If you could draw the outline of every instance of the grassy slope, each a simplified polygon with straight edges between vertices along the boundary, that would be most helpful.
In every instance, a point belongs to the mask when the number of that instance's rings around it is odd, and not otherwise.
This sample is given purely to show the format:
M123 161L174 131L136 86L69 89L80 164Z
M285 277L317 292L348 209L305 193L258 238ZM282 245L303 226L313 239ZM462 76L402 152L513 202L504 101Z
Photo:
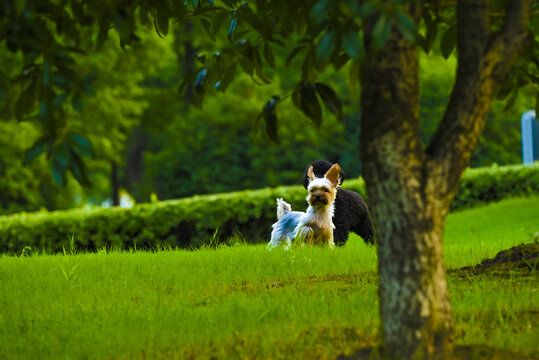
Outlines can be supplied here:
M491 257L500 251L522 243L533 241L534 237L539 237L539 197L533 197L528 199L509 199L502 202L503 206L498 203L489 204L478 208L454 213L449 216L446 224L444 244L445 248L445 260L447 265L451 267L459 267L475 264L486 258Z
M204 359L214 354L221 358L255 357L266 358L334 358L342 352L349 353L358 347L373 345L379 341L375 249L365 247L359 239L354 239L345 247L331 251L315 248L267 252L263 246L244 246L192 252L172 251L149 253L80 254L69 256L34 256L27 258L0 257L0 358L131 358L135 357L182 358L197 355ZM537 333L537 277L478 277L465 280L450 276L450 284L459 343L485 343L530 354L538 354ZM528 199L515 199L449 215L446 233L446 263L449 268L472 264L500 250L525 241L532 241L532 235L539 230L539 197Z
M539 236L539 196L534 197L507 199L500 203L492 203L472 209L452 213L447 217L444 238L444 251L446 268L454 268L476 264L485 259L493 256L500 251L522 243L533 241L534 237ZM348 245L361 246L362 240L356 234L352 234Z

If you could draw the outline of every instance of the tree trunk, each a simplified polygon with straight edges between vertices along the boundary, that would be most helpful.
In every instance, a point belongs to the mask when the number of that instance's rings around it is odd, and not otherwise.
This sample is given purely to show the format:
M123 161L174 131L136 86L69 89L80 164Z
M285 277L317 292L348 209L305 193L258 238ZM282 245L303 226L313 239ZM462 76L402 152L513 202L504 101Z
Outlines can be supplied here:
M174 47L179 64L180 71L184 74L191 74L195 69L195 63L197 51L192 42L193 34L192 35L193 24L191 20L187 20L183 28L177 27L175 28L174 37ZM195 99L194 96L193 85L189 84L185 89L184 98L187 108L192 105Z
M454 325L443 262L442 239L446 216L464 170L479 139L495 91L518 57L525 41L528 14L531 2L527 0L509 2L504 30L496 34L490 32L488 0L461 0L458 4L458 35L459 58L457 80L446 112L439 128L426 151L419 138L418 63L417 48L393 28L383 49L377 52L370 47L376 16L365 24L366 61L364 71L361 104L361 157L371 211L377 227L380 285L379 290L384 346L388 356L399 358L420 358L452 353ZM410 5L409 12L414 18L419 19L420 5Z
M428 171L425 154L419 137L418 104L418 57L416 47L407 41L394 30L384 49L377 53L368 53L362 92L361 156L369 200L373 216L377 221L381 311L385 348L390 355L407 358L419 352L431 354L438 349L451 352L453 340L453 323L442 257L442 234L447 210L438 202L436 188L428 183ZM368 38L366 48L370 48Z
M115 206L119 206L120 204L119 186L118 171L118 167L115 161L111 161L111 173L112 195L112 205Z
M128 140L127 157L125 168L125 173L126 183L131 193L137 185L141 183L144 173L144 153L146 149L149 135L143 124L139 124L132 130ZM137 201L144 201L144 199L137 199Z

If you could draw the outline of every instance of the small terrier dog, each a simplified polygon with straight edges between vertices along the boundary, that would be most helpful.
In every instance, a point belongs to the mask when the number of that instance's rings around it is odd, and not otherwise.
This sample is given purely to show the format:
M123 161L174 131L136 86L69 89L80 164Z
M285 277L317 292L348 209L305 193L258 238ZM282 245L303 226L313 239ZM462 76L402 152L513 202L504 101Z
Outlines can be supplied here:
M353 232L362 237L367 246L376 243L375 231L368 207L361 195L353 191L347 190L339 187L334 205L334 211L333 222L335 226L334 235L334 241L337 246L341 246L345 245L349 237L349 232ZM313 167L314 176L323 177L333 164L327 161L321 160L317 160L308 165L304 171L303 182L305 189L307 189L310 181L308 174L309 167ZM341 169L340 176L340 183L341 187L346 176Z
M294 240L309 245L318 245L322 246L327 244L330 248L334 248L334 240L333 231L335 227L332 221L334 210L334 203L340 183L340 172L341 168L338 164L334 164L326 173L323 178L319 178L315 177L312 165L308 170L307 174L309 179L307 201L309 205L306 212L292 211L291 206L282 199L277 199L277 217L278 221L272 225L273 230L271 235L271 239L268 245L269 249L281 245L289 246Z

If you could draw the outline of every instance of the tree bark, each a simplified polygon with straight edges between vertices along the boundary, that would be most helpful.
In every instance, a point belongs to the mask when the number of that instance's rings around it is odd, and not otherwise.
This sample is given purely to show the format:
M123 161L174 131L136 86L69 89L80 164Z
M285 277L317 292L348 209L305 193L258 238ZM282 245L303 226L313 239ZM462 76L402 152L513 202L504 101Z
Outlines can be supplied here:
M426 151L434 176L440 177L446 181L437 180L436 183L444 183L444 188L438 188L448 207L460 181L461 174L466 168L482 132L495 92L518 59L530 35L527 30L531 8L531 0L515 0L508 2L503 29L498 32L491 32L489 0L467 0L460 1L457 8L458 32L457 45L459 50L457 76L455 84L443 119Z
M384 346L389 356L399 358L429 357L435 354L451 354L453 347L453 333L454 325L443 262L442 241L445 219L462 175L480 136L495 90L516 60L526 38L527 18L531 2L527 0L509 2L503 31L495 35L491 33L488 13L490 4L485 0L461 0L458 4L458 35L459 58L457 80L446 112L439 128L426 151L419 138L418 63L417 47L405 39L396 29L392 29L388 41L379 52L372 51L370 44L376 18L365 23L366 61L364 71L361 104L361 157L372 216L377 225L380 287L380 301ZM408 8L413 18L419 18L420 6ZM512 24L520 29L508 36L508 24ZM503 39L516 38L516 44L511 44Z

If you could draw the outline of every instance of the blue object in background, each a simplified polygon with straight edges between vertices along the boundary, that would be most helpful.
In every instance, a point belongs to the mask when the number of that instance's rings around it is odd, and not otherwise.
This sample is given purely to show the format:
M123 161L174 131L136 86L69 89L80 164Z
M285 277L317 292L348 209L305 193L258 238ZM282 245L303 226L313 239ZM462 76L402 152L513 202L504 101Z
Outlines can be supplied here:
M532 164L536 161L539 161L539 121L537 121L535 110L531 110L524 113L521 118L522 140L522 152L523 164Z

